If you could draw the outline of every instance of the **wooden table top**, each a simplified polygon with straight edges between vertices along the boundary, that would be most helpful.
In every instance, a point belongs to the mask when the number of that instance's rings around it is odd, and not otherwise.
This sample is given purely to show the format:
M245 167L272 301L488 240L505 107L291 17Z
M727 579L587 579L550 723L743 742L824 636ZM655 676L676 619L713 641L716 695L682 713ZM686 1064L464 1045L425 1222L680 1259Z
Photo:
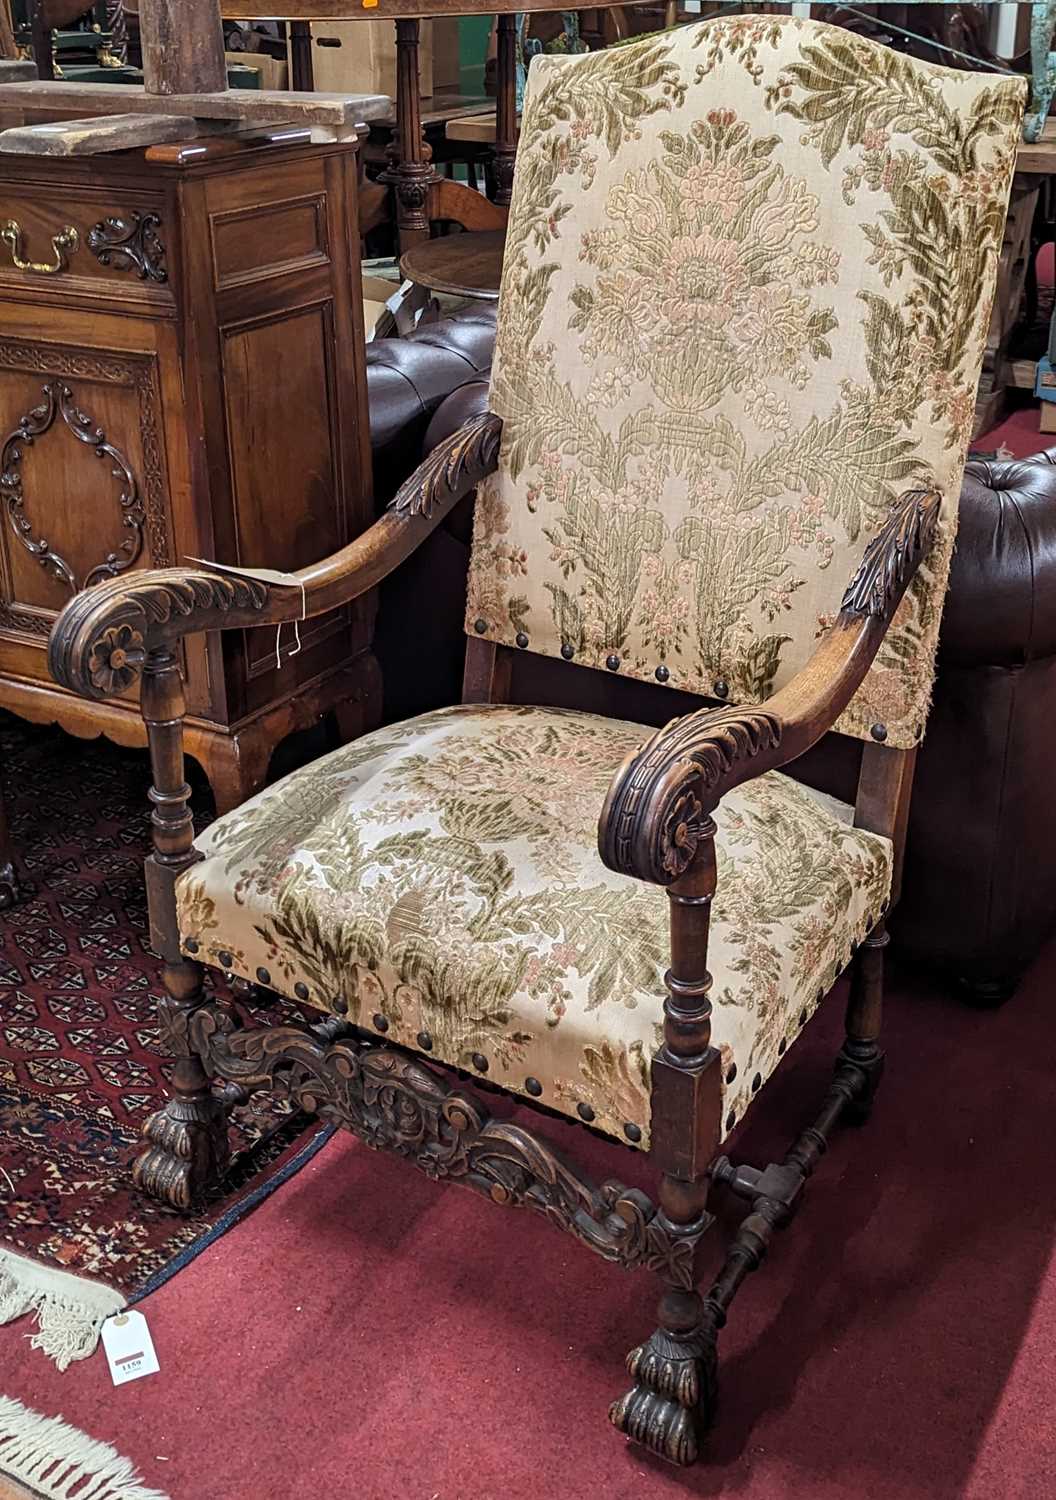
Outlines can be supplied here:
M506 237L505 230L456 233L416 243L400 257L400 266L403 277L431 290L486 301L496 301L498 297Z
M281 10L269 15L263 15L261 0L223 0L222 8L225 19L328 20L369 20L382 18L403 19L537 11L554 11L554 0L373 0L362 0L358 6L354 0L280 0ZM612 0L581 0L580 9L605 8Z

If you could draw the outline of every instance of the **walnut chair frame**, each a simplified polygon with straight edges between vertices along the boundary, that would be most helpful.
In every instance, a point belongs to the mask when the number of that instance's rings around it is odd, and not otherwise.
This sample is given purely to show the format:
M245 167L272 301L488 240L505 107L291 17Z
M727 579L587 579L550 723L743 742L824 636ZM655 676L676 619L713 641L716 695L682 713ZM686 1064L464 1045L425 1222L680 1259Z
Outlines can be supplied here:
M693 1463L715 1404L717 1335L743 1279L760 1265L775 1231L785 1226L840 1117L867 1117L884 1063L879 1043L886 934L882 912L854 957L844 1043L820 1111L779 1162L758 1170L720 1155L720 1056L710 1042L709 910L716 884L713 814L725 791L794 760L830 730L860 684L935 531L940 499L935 491L906 492L868 546L831 625L806 668L761 707L704 706L655 733L617 772L599 818L599 848L609 868L668 889L671 945L662 1047L653 1060L651 1162L660 1178L656 1200L611 1180L598 1186L521 1125L492 1117L479 1096L422 1056L329 1016L316 1025L245 1026L239 1001L224 1003L203 988L204 966L181 953L174 886L196 859L182 748L183 691L178 656L181 639L203 631L277 625L344 605L371 588L402 562L497 465L502 423L484 413L442 443L401 489L385 514L354 543L281 585L251 575L197 568L143 572L104 583L71 599L50 636L50 667L58 683L88 698L103 698L141 678L141 701L152 761L153 851L146 863L152 944L163 962L162 1029L175 1058L170 1097L148 1122L133 1177L143 1191L183 1211L217 1187L226 1167L229 1104L262 1087L285 1091L296 1105L346 1127L371 1146L396 1151L426 1172L462 1183L501 1203L532 1207L610 1262L655 1272L662 1286L656 1331L627 1357L633 1388L611 1407L611 1420L622 1432L675 1464ZM887 748L882 724L863 750L855 823L894 841L896 894L915 752ZM729 1188L750 1206L716 1281L701 1291L701 1244L712 1221L710 1194ZM474 703L507 701L511 650L469 639L464 700Z

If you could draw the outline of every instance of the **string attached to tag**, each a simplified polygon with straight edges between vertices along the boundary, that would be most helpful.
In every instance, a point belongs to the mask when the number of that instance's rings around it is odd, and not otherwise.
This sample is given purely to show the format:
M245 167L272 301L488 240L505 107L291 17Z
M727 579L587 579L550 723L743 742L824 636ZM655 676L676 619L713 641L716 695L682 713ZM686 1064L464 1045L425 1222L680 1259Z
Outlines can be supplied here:
M287 659L291 659L300 653L302 646L299 624L305 620L307 611L305 583L300 579L288 574L288 581L291 585L295 583L300 586L302 609L300 617L292 621L294 637L294 645L287 653ZM284 622L280 622L276 628L275 657L276 670L281 670L282 662L281 636Z
M292 621L294 633L294 645L286 654L288 660L301 652L300 624L307 618L307 602L306 581L294 574L275 569L229 566L210 560L187 556L185 560L226 575L256 579L279 587L299 587L301 594L301 615ZM276 628L275 655L276 670L281 670L283 660L281 637L284 622L279 622Z

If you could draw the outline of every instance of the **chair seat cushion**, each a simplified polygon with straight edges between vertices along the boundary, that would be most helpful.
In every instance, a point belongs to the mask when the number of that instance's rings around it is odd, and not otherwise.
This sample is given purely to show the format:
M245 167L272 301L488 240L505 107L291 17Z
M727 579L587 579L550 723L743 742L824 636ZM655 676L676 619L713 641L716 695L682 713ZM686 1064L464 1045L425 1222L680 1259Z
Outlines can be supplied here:
M598 816L611 778L627 753L652 732L646 726L563 710L485 705L440 710L366 736L294 773L214 823L196 841L204 858L179 879L177 898L184 951L468 1071L644 1148L650 1143L650 1061L662 1043L663 975L669 961L668 900L663 890L607 871L596 849ZM714 980L713 1043L723 1052L724 1129L731 1129L886 905L891 877L890 841L850 826L847 808L771 772L729 793L717 813L718 884L708 957Z

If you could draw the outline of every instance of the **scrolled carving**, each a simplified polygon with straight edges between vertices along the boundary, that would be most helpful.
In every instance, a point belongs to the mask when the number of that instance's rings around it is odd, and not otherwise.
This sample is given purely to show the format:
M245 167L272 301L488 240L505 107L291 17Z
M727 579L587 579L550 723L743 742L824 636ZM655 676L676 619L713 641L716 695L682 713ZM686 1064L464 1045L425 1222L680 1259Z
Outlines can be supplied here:
M389 507L392 512L429 518L437 505L466 494L497 467L503 421L489 411L469 420L435 448L400 488Z
M284 1092L296 1106L346 1128L375 1149L391 1151L411 1161L430 1178L457 1181L500 1204L531 1208L604 1258L627 1268L647 1268L659 1273L674 1286L692 1287L694 1237L673 1232L646 1194L611 1181L595 1188L546 1143L514 1123L493 1119L480 1099L448 1082L408 1053L349 1034L335 1037L332 1023L317 1033L295 1025L242 1029L229 1009L213 1001L194 1011L189 1020L189 1045L208 1073L251 1093L263 1087Z
M263 610L269 598L268 585L261 580L244 576L177 569L156 570L110 580L74 596L55 623L49 642L49 668L55 681L83 697L101 699L119 687L127 689L138 676L147 652L164 641L229 624L254 623L252 616Z
M897 500L883 526L866 548L862 561L841 602L841 613L857 617L865 616L883 618L892 612L921 560L927 553L933 541L941 504L941 495L935 490L908 491Z
M709 815L715 804L714 789L734 771L779 749L783 726L779 716L764 709L728 706L691 713L660 730L626 760L611 785L599 824L599 850L605 863L613 870L666 886L681 877L693 862L701 838L714 829Z
M119 270L135 270L141 280L151 280L160 284L167 283L168 274L164 264L165 248L158 233L161 221L158 214L132 212L128 217L110 216L100 221L91 228L87 237L87 247L101 264Z
M73 592L130 569L142 553L145 513L136 479L125 456L107 439L106 434L76 402L72 388L61 380L50 380L43 386L44 401L22 417L14 430L7 435L0 450L0 489L3 493L12 529L24 548L48 571ZM71 567L42 534L37 533L26 511L22 475L23 453L53 428L58 417L77 440L92 448L97 458L110 464L112 476L121 483L119 502L123 528L129 533L116 551L111 552L78 583Z

